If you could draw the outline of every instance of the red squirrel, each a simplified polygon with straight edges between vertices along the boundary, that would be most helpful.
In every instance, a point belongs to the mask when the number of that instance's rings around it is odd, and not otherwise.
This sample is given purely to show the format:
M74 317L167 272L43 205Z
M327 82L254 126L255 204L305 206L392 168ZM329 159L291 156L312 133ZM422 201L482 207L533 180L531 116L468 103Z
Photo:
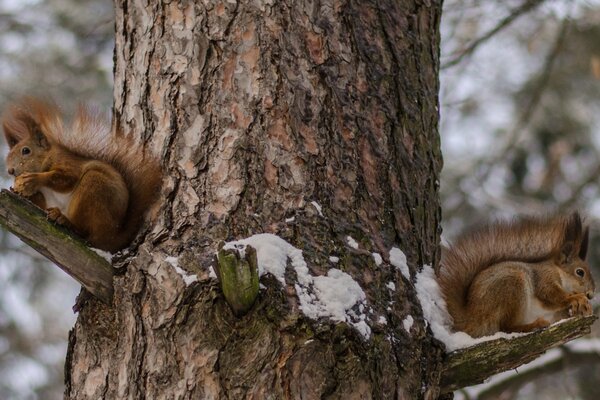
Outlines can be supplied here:
M542 328L569 316L592 315L592 308L590 302L594 294L595 284L586 260L590 227L584 227L579 213L575 212L567 216L527 217L508 222L493 223L459 236L455 243L443 250L438 280L456 331L463 331L474 337L488 336L497 332L527 332Z
M15 192L27 198L46 211L49 219L74 231L88 241L91 246L112 252L122 249L129 244L141 226L145 214L157 197L161 181L161 172L158 161L132 138L118 131L113 132L99 113L94 113L81 106L70 125L66 127L59 109L52 103L31 98L27 98L8 107L1 118L4 134L10 149L6 159L7 172L15 177L13 188Z

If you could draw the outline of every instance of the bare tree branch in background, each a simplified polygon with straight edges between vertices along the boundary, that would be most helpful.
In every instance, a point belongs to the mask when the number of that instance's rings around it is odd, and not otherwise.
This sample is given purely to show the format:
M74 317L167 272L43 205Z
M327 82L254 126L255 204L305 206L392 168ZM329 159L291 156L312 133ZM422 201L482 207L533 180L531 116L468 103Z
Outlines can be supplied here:
M483 183L488 179L491 172L496 165L507 157L517 144L521 134L524 132L539 104L548 86L553 68L558 57L563 47L565 38L569 30L570 24L570 18L565 18L562 23L561 27L547 56L542 70L536 84L532 89L530 97L511 130L507 134L506 142L496 154L483 160L479 159L474 160L470 167L465 169L478 172L476 179L483 188ZM463 175L459 170L458 174L450 178L451 182L458 182ZM450 216L455 212L457 208L445 208L445 215ZM519 207L517 208L522 208L522 201L515 200ZM457 206L458 208L464 203L460 202ZM466 196L468 193L462 193ZM508 195L505 200L509 198Z
M512 375L483 391L478 394L477 400L510 399L516 399L520 389L538 378L561 372L564 368L566 364L573 367L597 364L600 360L600 355L594 351L586 352L574 352L566 345L559 348L561 352L560 356L550 361L528 369L523 372Z
M453 67L462 61L465 57L469 56L475 52L479 46L483 44L499 32L510 25L521 16L533 10L543 3L546 0L527 0L520 6L514 9L493 28L480 37L471 42L467 47L459 51L447 62L442 65L442 69Z

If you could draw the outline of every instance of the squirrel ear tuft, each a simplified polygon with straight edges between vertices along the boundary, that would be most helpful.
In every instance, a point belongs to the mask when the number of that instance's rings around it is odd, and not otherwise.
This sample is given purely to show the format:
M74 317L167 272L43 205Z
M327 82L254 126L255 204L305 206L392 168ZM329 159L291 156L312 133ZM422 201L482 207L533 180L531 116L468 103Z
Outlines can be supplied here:
M579 253L582 236L582 223L581 218L578 212L574 212L569 216L567 218L564 229L563 243L560 249L559 262L562 264L571 262Z
M4 115L2 121L2 125L4 133L5 138L9 148L13 148L16 144L28 135L28 129L26 125L20 119L16 118L12 115Z
M46 137L42 132L39 126L34 126L36 127L32 127L32 136L38 145L43 148L49 148L49 143Z
M587 226L584 230L578 255L581 260L585 260L587 256L588 247L589 241L589 226Z
M570 263L573 259L575 246L573 242L569 241L564 243L563 244L560 250L559 257L559 261L558 259L559 264L566 264Z

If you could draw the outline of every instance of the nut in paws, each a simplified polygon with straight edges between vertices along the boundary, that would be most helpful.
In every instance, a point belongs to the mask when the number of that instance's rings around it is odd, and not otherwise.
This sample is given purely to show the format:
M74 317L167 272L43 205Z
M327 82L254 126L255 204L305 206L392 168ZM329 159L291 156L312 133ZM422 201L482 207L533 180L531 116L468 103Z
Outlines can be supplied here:
M16 193L26 197L31 196L38 191L39 187L37 180L36 174L25 173L20 175L16 177L14 182L13 189Z
M592 308L591 304L585 294L580 293L570 296L569 301L569 305L568 310L569 316L588 316L592 315Z

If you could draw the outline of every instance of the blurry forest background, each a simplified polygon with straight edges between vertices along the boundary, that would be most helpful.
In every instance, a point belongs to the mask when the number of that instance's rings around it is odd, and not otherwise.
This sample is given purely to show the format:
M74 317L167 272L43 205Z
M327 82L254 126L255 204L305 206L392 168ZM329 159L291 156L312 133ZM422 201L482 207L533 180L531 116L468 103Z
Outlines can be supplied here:
M445 240L449 240L464 227L490 218L580 208L592 224L591 263L600 284L600 229L600 10L600 0L446 0L442 20L441 122L440 129L444 158L444 169L441 183ZM0 0L0 107L26 93L54 98L68 114L80 101L110 109L112 101L113 10L110 0ZM67 335L75 320L71 308L80 287L57 268L49 265L18 240L0 230L0 399L62 399L63 371ZM502 374L485 384L458 392L456 397L506 399L600 399L600 342L593 339L600 334L599 328L589 337L556 349L516 372ZM1 187L11 186L7 174L0 174ZM2 142L2 161L7 150Z

